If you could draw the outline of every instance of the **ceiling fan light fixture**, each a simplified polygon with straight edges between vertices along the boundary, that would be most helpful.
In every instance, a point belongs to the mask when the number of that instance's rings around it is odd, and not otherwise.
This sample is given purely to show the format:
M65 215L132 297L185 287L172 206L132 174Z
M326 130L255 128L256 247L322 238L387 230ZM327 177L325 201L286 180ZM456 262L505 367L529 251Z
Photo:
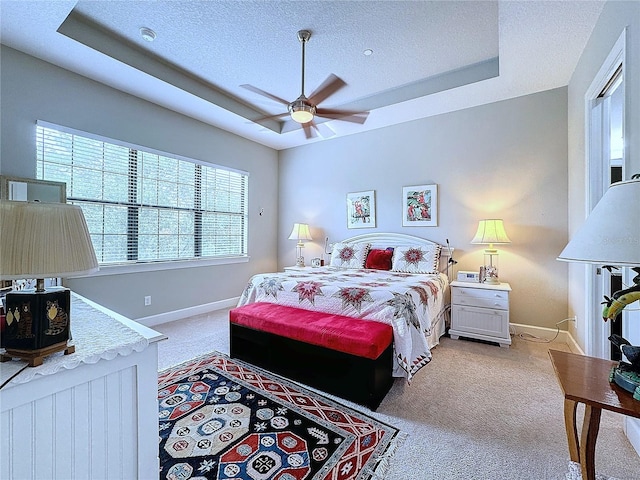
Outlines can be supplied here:
M315 131L320 131L314 120L316 116L332 120L338 120L362 124L364 123L369 112L355 112L317 107L320 103L346 85L344 81L332 73L310 95L308 99L305 95L305 46L311 36L311 32L307 30L300 30L297 35L302 47L301 78L301 94L297 99L291 102L253 86L246 84L241 86L255 93L262 95L286 106L288 111L274 115L266 115L253 121L257 122L273 118L281 118L289 114L293 121L302 125L302 129L307 139L315 137Z
M313 120L315 112L315 107L311 105L298 101L296 101L289 105L289 110L292 120L298 123L302 124L307 123Z

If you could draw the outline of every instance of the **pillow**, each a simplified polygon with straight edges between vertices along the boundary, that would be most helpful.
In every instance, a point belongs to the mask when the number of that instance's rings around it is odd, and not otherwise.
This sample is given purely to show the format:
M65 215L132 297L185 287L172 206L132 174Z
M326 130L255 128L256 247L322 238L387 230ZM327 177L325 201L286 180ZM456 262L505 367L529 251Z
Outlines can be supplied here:
M330 265L335 267L348 268L363 268L370 246L370 244L357 244L335 243L332 252Z
M410 246L396 247L393 254L392 265L392 271L412 273L437 273L441 249L441 245L432 245L430 246Z
M392 265L393 249L388 249L384 250L378 249L371 249L368 254L366 260L365 264L365 268L369 269L386 270L391 270Z

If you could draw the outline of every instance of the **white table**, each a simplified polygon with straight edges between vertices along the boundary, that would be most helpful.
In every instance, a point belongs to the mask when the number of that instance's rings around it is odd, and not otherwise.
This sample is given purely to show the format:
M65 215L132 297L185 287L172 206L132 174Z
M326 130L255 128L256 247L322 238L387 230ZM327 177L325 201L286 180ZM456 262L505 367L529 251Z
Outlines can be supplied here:
M2 383L20 371L0 392L0 478L31 479L112 479L157 478L158 467L157 360L157 342L164 339L164 335L123 317L72 293L71 329L77 352L66 356L59 352L45 358L43 365L22 370L27 361L17 360L0 364L0 379Z

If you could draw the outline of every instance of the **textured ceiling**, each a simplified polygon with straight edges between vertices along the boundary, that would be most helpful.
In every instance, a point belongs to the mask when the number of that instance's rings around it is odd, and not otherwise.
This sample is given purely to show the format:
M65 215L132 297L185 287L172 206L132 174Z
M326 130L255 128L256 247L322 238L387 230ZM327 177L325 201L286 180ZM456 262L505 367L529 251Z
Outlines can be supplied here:
M602 1L434 1L87 1L0 1L0 39L2 43L124 91L275 148L286 148L337 135L346 135L440 113L566 85L601 10ZM302 28L313 32L306 49L305 94L309 94L332 73L348 84L322 103L322 107L371 110L365 125L334 121L324 124L319 138L308 140L294 122L268 121L258 125L249 121L263 115L282 113L287 107L239 86L247 83L292 102L301 92L301 46L295 33ZM158 35L152 44L140 38L140 27L150 27ZM373 55L365 56L364 49L372 49Z

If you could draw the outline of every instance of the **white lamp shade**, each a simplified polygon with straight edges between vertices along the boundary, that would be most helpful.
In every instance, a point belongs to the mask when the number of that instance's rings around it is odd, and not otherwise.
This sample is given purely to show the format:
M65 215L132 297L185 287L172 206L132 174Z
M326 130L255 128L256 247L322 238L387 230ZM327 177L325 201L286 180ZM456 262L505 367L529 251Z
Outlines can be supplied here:
M572 262L591 263L601 265L624 266L634 267L640 265L640 179L613 183L561 253L557 260Z
M480 220L477 231L471 242L473 244L507 244L511 242L505 231L503 221L502 219L487 219L483 220Z
M77 206L60 203L40 203L9 201L0 201L0 279L6 280L32 278L39 279L87 274L98 270L98 265L82 210Z
M308 224L298 223L294 223L292 231L289 237L290 240L295 240L299 241L306 240L312 240L309 230Z

